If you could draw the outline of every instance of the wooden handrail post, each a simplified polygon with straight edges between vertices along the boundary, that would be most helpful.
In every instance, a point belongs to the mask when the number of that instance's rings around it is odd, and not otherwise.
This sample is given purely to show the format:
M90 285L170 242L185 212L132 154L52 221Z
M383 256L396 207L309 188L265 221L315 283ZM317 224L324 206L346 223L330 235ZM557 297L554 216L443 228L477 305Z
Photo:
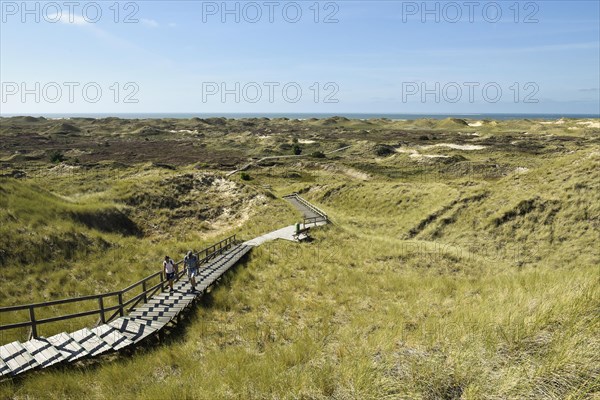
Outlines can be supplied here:
M122 291L118 293L119 309L119 313L122 318L124 316L123 299L123 293Z
M98 298L100 310L100 319L103 324L107 323L106 322L104 307L104 303L102 295Z
M35 306L31 305L29 306L29 310L31 325L31 335L33 338L37 338L38 336L37 332L37 328L35 316L34 307Z
M144 303L147 303L147 295L146 293L147 287L145 279L142 283L143 295L143 299Z
M165 290L164 289L164 279L163 272L161 272L160 275L161 287L161 291Z

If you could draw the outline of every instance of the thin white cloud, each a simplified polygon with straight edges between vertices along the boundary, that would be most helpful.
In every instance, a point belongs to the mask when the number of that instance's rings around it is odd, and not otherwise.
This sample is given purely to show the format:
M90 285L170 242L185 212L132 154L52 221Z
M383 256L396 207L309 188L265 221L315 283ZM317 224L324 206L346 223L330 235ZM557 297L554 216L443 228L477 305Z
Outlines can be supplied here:
M156 20L152 19L141 18L140 21L142 24L146 26L151 28L155 28L159 27L159 23Z
M121 37L115 35L104 29L100 28L98 23L87 21L84 17L73 15L69 15L64 13L61 15L56 14L45 17L49 20L53 20L57 23L73 26L88 32L104 43L115 48L138 52L140 54L144 54L156 61L156 57L155 53L142 47L135 43ZM151 27L158 27L159 25L157 21L150 19L140 19L141 23ZM159 61L164 65L174 66L176 63L169 58L165 57L159 57Z
M46 19L55 23L61 23L71 25L78 25L80 26L91 25L95 24L92 22L88 22L83 16L79 15L75 15L72 13L63 13L59 14L55 13L47 16Z
M71 14L71 15L63 13L62 15L57 14L49 15L47 20L55 21L62 24L79 27L76 29L84 29L103 41L110 44L115 47L131 49L134 50L138 48L136 45L126 40L114 35L98 26L99 24L87 20L81 16Z

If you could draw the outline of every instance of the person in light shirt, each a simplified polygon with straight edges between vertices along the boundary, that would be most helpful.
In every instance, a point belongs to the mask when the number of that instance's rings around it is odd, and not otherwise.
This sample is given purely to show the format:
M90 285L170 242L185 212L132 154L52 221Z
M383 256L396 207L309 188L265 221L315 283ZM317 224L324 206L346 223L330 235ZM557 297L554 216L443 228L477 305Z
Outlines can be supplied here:
M165 255L165 259L163 262L163 268L166 275L166 279L168 282L170 289L170 293L174 292L173 291L173 284L175 279L176 273L176 266L172 259L167 255L166 257Z

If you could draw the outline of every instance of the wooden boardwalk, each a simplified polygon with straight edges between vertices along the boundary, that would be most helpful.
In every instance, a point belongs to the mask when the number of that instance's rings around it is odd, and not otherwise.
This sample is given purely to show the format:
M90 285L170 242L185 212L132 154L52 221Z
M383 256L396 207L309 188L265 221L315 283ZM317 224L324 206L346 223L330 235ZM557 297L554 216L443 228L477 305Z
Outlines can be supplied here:
M296 209L302 213L305 219L318 218L322 217L324 214L317 209L309 203L296 194L291 195L283 197L293 205Z
M92 357L133 347L145 339L158 333L167 326L179 322L183 312L191 307L200 296L254 247L266 241L280 238L290 240L294 227L287 227L244 243L226 242L226 246L215 245L205 250L206 256L196 279L196 291L192 292L188 279L176 281L173 293L165 289L165 282L161 279L160 284L146 290L147 278L118 293L120 306L100 310L102 323L92 328L84 328L71 333L64 332L48 337L38 336L33 332L33 338L25 342L14 341L0 347L0 378L15 376L30 370L46 368L61 363L70 363L80 359ZM314 227L328 222L326 215L296 195L285 198L295 206ZM0 326L0 329L10 329L30 325L35 333L34 307L41 307L45 304L10 307L0 307L0 313L30 308L31 322ZM127 302L123 302L122 297L125 292L138 285L144 286L144 292ZM117 319L105 318L105 311L115 310L119 316ZM40 322L51 322L74 317L75 316L63 316ZM139 298L125 316L125 306L135 300ZM98 299L101 305L104 297L114 294L98 295ZM86 298L70 299L61 302L74 302ZM145 296L155 288L155 295Z
M295 193L284 197L284 199L291 203L303 216L303 220L301 228L311 228L326 225L329 221L327 215L322 211L299 196L299 195ZM291 241L298 241L297 237L295 237L296 227L292 225L280 229L252 239L244 243L244 244L252 246L258 246L266 242L278 239L281 239Z

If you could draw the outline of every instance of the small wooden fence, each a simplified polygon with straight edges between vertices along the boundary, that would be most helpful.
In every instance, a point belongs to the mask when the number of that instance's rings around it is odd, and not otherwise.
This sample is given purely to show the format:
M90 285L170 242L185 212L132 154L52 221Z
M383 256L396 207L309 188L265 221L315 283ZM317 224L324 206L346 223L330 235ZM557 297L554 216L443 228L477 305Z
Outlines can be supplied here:
M122 290L99 294L32 304L4 307L0 307L0 321L6 320L4 316L9 313L29 311L29 320L21 322L0 325L0 331L28 327L30 328L29 338L38 338L38 326L55 322L95 315L99 316L97 324L104 324L124 315L133 309L142 302L147 302L148 298L165 289L166 282L163 270L150 275ZM97 308L85 311L46 318L37 318L40 309L67 304L90 302L96 300ZM204 264L217 257L236 243L236 234L225 239L196 253L200 265ZM176 280L180 279L185 273L184 267L176 275ZM184 262L182 260L176 263L178 267ZM111 303L116 303L115 305L107 306Z

